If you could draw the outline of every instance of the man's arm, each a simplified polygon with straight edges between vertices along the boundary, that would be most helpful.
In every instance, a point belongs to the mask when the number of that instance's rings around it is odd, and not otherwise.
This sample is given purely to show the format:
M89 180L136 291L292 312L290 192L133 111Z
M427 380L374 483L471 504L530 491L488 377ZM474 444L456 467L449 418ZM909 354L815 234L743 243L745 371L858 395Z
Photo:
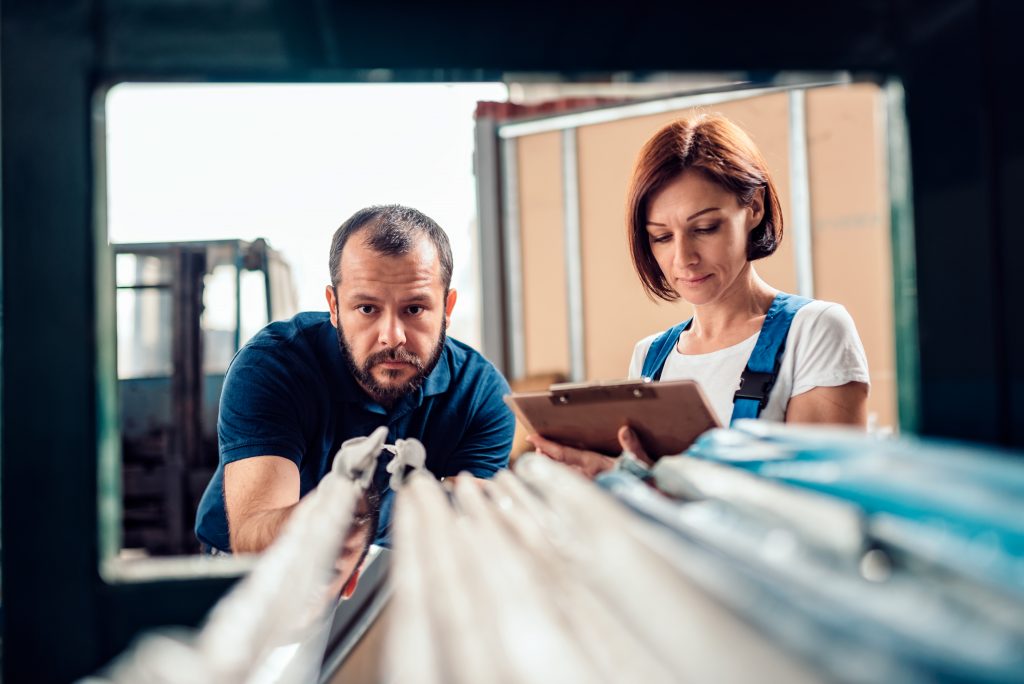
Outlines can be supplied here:
M515 428L515 418L501 397L510 390L502 377L495 370L481 406L475 413L456 451L447 465L444 475L453 476L465 471L477 477L490 478L499 470L507 467Z
M298 468L291 460L277 456L256 456L228 463L224 469L224 495L231 547L234 553L260 552L272 543L300 499L300 476Z

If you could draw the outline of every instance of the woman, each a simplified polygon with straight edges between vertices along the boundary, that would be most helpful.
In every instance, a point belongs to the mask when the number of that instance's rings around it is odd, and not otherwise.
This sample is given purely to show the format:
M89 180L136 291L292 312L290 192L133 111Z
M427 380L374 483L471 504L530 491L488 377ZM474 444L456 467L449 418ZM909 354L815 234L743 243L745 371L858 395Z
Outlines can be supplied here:
M666 125L642 148L628 193L627 227L634 265L649 296L671 301L682 299L694 306L693 320L642 340L635 347L629 371L630 378L697 379L724 425L736 416L797 423L827 423L865 426L869 381L865 354L851 317L841 305L783 294L759 277L752 262L773 254L782 238L783 222L778 197L763 157L744 131L720 115L699 115ZM532 434L528 439L538 451L592 476L613 466L614 458L566 447ZM649 461L634 433L625 426L618 433L622 447ZM771 337L777 338L778 350L766 345ZM742 374L746 390L738 393Z

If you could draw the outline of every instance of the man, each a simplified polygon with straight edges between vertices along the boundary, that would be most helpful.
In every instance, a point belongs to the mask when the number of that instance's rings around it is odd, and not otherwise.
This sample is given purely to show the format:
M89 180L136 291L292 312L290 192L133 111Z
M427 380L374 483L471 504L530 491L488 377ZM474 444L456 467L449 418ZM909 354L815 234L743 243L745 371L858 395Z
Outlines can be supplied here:
M477 477L488 477L507 465L515 418L501 400L509 386L492 365L470 347L445 336L457 295L451 287L452 255L446 235L434 221L414 209L394 205L373 207L357 212L334 233L330 254L331 285L325 290L330 313L301 313L289 320L270 324L241 349L229 368L221 399L218 427L220 463L200 502L195 533L205 548L227 552L257 552L270 544L298 501L328 472L334 455L344 440L369 434L380 425L388 425L388 442L414 437L427 447L427 469L440 478L466 471ZM383 493L376 543L387 544L393 493L387 487L386 458L380 457L375 483Z

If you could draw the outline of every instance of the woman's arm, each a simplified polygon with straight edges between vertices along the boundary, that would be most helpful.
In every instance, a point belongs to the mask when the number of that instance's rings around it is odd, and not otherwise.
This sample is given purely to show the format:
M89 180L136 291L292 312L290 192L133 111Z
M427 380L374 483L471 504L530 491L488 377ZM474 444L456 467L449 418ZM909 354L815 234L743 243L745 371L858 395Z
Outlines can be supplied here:
M852 425L867 427L867 410L868 384L861 382L850 382L836 387L818 387L793 397L789 400L785 419L786 423L822 423Z

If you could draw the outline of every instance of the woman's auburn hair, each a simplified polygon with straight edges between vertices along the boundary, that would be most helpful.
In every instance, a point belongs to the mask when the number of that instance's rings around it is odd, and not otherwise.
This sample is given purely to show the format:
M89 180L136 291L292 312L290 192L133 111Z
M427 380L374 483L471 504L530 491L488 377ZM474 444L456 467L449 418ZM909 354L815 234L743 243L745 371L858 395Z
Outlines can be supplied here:
M751 261L771 255L781 242L783 231L783 218L777 193L763 156L746 132L723 116L715 114L699 114L667 124L645 143L638 156L628 193L626 222L633 264L649 297L672 301L680 297L659 267L652 253L647 232L648 206L652 196L688 169L698 170L709 179L735 195L740 206L750 206L758 189L764 187L764 215L760 223L748 234L747 259Z

